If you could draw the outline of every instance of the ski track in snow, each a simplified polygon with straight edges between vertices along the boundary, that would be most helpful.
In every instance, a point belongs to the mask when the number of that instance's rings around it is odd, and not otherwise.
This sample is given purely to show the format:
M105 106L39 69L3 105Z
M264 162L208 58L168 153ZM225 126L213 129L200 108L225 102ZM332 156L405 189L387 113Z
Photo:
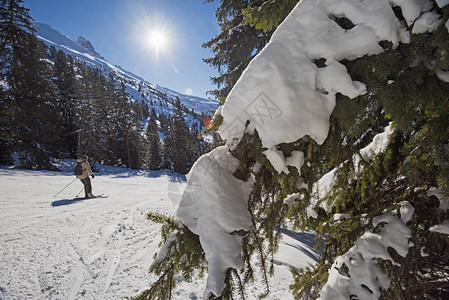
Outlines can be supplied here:
M161 172L149 173L121 169L99 172L92 182L94 194L108 193L109 198L85 199L73 199L82 187L78 179L55 198L56 193L74 179L69 171L59 172L0 169L0 299L122 299L133 295L149 286L157 277L147 274L160 240L160 226L145 219L145 214L149 211L172 214L175 208L167 193L170 181L179 180L179 175ZM281 244L280 253L276 259L276 273L270 284L272 293L268 299L293 299L287 288L291 283L290 266L311 266L315 261L309 243L302 243L285 234L285 241ZM173 299L201 299L205 286L205 278L187 282L177 275L178 287L173 293ZM256 299L265 289L260 282L247 289L249 299Z

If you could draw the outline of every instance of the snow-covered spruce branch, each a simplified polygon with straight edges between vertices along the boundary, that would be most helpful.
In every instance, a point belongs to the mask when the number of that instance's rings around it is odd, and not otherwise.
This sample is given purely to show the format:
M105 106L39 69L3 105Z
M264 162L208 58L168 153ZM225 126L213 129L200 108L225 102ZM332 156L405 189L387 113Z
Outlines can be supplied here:
M408 202L402 202L399 212L399 218L394 212L388 212L382 215L375 217L372 224L374 228L380 224L381 228L379 233L366 232L356 241L354 246L346 253L336 258L329 272L328 281L321 290L319 294L321 299L349 299L353 297L360 299L379 299L380 295L381 289L389 289L390 281L387 274L380 267L377 259L390 260L393 265L398 265L390 255L387 249L391 247L404 258L408 252L408 248L413 245L408 241L411 237L411 230L405 225L412 217L414 209Z
M174 268L175 270L174 264L171 264L169 268L163 273L155 283L153 283L151 287L138 295L137 297L131 297L130 300L154 300L161 299L172 300L172 292L174 285Z
M294 168L299 176L305 161L302 151L291 151L288 157L281 149L281 145L294 143L306 137L312 138L318 146L324 144L329 132L329 119L335 107L337 93L351 99L365 95L367 99L375 96L367 94L368 88L365 83L354 81L342 61L350 62L364 57L394 52L398 47L411 43L412 35L441 29L441 20L433 1L421 0L406 1L393 0L360 1L356 0L302 0L273 34L269 44L253 59L228 96L225 104L215 116L224 119L218 131L228 143L199 158L189 174L188 183L176 213L180 221L199 237L208 265L208 276L204 299L208 299L211 294L218 296L222 294L230 269L239 270L244 267L241 253L242 237L231 233L254 231L253 217L247 209L248 203L254 184L254 176L250 176L245 180L239 179L233 175L244 161L235 158L230 152L238 149L246 135L257 135L267 161L275 175L287 174ZM384 224L376 229L381 232L365 232L355 239L355 246L335 260L321 294L322 298L329 299L328 295L338 295L343 299L356 295L360 297L367 293L374 299L380 298L380 290L388 288L388 279L376 262L378 258L395 262L386 250L393 247L400 256L405 257L409 247L410 229L404 224L410 220L413 206L403 201L400 218L389 212L373 218L373 226ZM316 216L313 208L330 189L337 169L327 175L329 184L323 189L319 187L317 200L306 212L312 217ZM380 150L370 148L359 152L364 162L368 162L388 144L382 141ZM358 282L360 269L373 271L368 281ZM336 284L337 278L347 282L343 293ZM444 75L435 67L436 76L444 81ZM378 251L374 253L367 245L375 246L377 242ZM410 88L414 84L404 80L404 86ZM331 205L324 208L327 213L334 211ZM394 240L398 232L404 234L400 239ZM449 4L445 1L437 1L442 6ZM413 191L415 199L422 197ZM391 111L399 108L392 104ZM343 28L340 23L341 19L345 20ZM387 84L395 85L393 80ZM433 70L427 63L428 69Z

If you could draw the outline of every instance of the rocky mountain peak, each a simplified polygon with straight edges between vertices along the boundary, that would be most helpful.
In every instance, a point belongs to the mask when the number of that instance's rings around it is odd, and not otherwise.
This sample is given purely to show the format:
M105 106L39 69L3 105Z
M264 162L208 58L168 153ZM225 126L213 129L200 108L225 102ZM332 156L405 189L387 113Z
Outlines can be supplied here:
M95 49L90 41L85 38L81 36L77 39L76 43L88 50L90 54L91 54L97 57L102 58L98 52Z

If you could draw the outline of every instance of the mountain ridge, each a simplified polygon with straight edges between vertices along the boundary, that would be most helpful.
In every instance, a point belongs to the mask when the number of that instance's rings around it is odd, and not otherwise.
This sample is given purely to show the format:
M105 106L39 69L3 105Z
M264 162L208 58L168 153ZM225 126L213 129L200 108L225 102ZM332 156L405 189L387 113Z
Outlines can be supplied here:
M95 49L92 44L89 40L81 36L77 39L76 43L80 45L86 49L93 55L102 59L104 59Z
M156 105L155 109L157 114L164 113L172 114L172 110L174 107L174 102L178 98L184 106L198 115L205 114L210 114L218 108L218 100L212 99L208 99L197 96L187 95L149 82L139 76L128 71L123 67L114 65L108 61L97 52L90 41L81 36L76 42L63 33L44 23L35 22L36 33L36 37L49 47L53 46L57 50L61 50L66 54L70 55L76 59L84 61L90 67L101 69L106 75L112 72L117 76L126 82L127 91L132 99L138 101L145 101L153 106L159 102L160 105ZM193 120L186 116L190 124ZM196 117L192 116L195 120L200 120Z

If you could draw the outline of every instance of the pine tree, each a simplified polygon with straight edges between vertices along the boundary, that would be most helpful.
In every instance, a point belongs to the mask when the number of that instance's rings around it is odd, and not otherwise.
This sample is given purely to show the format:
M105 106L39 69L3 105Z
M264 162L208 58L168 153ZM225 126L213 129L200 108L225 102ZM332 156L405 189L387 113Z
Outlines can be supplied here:
M325 286L331 271L346 279L355 280L349 274L350 269L362 262L375 265L391 282L388 288L375 286L371 288L379 289L381 299L417 299L447 297L449 262L447 251L449 244L447 236L430 229L449 220L448 210L442 205L449 195L449 167L447 160L449 153L449 84L440 73L449 69L449 33L445 25L449 18L449 6L440 10L435 2L433 7L441 16L441 24L435 31L412 35L410 44L401 44L395 49L391 43L381 42L384 52L350 61L341 61L346 67L352 79L366 83L368 93L353 99L337 94L337 103L330 119L330 130L326 141L320 145L307 136L291 143L278 145L278 149L286 158L299 149L304 153L305 162L300 171L289 167L289 174L278 173L263 154L264 149L257 133L245 135L231 152L242 163L233 176L245 180L254 175L255 183L247 206L255 221L255 231L243 233L242 253L245 264L244 270L227 270L226 287L219 299L232 299L238 294L243 298L243 285L250 283L254 275L252 256L258 253L265 282L273 268L273 257L279 242L278 229L287 226L287 221L293 222L293 229L314 229L317 233L318 246L324 249L322 257L315 267L304 270L293 270L294 280L291 289L296 299L315 299ZM377 258L373 261L363 260L363 252L335 268L334 262L350 251L361 237L380 234L389 229L389 222L405 220L403 224L411 233L408 253L401 253L393 245L386 248L385 253L393 259ZM191 234L165 220L163 242L171 234L176 236L175 241L164 245L169 249L163 261L155 262L151 269L160 275L165 269L191 274L192 268L200 268L197 261L187 259L181 264L177 262L184 254L181 241ZM247 23L266 31L277 26L295 1L265 1L246 7ZM387 148L372 159L365 159L361 150L390 125L393 129ZM325 196L317 199L316 182L331 171L336 173L335 183ZM220 10L234 17L247 1L223 1ZM348 18L336 18L335 22L346 31L355 25ZM265 9L274 3L286 3L279 11ZM375 291L362 283L358 288L371 296ZM401 10L397 7L391 7L399 20L405 20ZM231 48L236 42L225 38L222 43ZM163 218L150 213L151 220L161 222ZM404 207L414 212L409 221ZM203 255L202 248L188 250L195 250L198 257ZM362 295L352 294L347 298L362 299ZM231 60L223 52L220 62ZM322 62L316 61L317 67L323 67ZM159 282L154 288L167 285ZM289 196L289 206L284 202ZM411 33L413 25L407 28Z
M100 99L99 106L98 120L101 133L101 139L103 146L103 151L101 154L101 159L105 164L112 165L116 165L119 160L117 151L116 150L116 145L118 137L118 133L116 117L117 116L116 101L117 82L113 73L110 72L104 83L104 97Z
M59 126L54 101L54 87L50 79L50 69L44 60L43 47L33 34L34 30L29 12L23 5L23 0L3 0L0 7L1 57L1 77L6 82L7 86L2 103L1 110L9 133L1 139L8 141L19 154L19 167L34 169L54 169L49 158L57 151Z
M99 141L99 137L96 130L96 123L98 120L96 116L97 102L100 98L99 87L95 86L96 71L88 67L85 62L81 63L77 63L77 67L79 70L81 78L78 82L77 93L77 98L79 102L78 108L79 112L80 127L79 136L78 156L83 153L87 155L91 158L95 157L96 153L101 152L98 145Z
M158 130L157 119L157 115L154 108L152 108L149 119L148 124L146 135L147 135L147 140L149 144L148 149L148 166L150 170L159 170L162 166L162 144L159 135Z
M121 158L123 162L126 162L127 167L131 168L130 140L130 131L129 124L127 119L128 115L128 96L129 96L125 89L125 85L123 81L120 81L119 89L117 91L117 103L119 107L119 116L118 114L119 128L120 136L122 141L121 146L122 144Z
M203 153L204 155L204 148L203 146L206 142L201 138L200 137L200 130L198 125L199 124L195 122L191 125L190 132L190 144L189 148L192 149L192 154L189 163L191 166Z
M185 123L184 116L183 108L181 105L179 98L177 98L175 102L175 106L172 125L173 124L170 137L172 143L171 147L173 170L178 173L185 174L189 171L189 169L191 158L190 137L190 132L186 122Z
M236 83L241 74L254 56L261 51L268 41L273 31L264 32L263 30L256 29L252 26L246 25L243 10L256 3L262 3L265 1L229 0L222 0L219 8L217 9L216 14L221 31L218 35L203 45L206 48L210 48L215 56L204 59L204 61L217 69L220 75L212 78L212 82L219 87L211 92L216 98L223 102L235 83ZM206 0L206 2L212 2L215 0Z
M253 27L258 30L262 30L265 32L269 32L274 30L278 27L291 11L294 7L299 1L297 0L275 0L273 1L265 1L261 2L251 3L247 8L243 9L244 19L244 23Z
M53 46L54 58L55 63L53 69L54 77L53 81L56 88L56 101L63 129L60 134L62 137L61 147L59 147L59 151L63 157L76 158L78 149L78 139L77 130L79 129L77 125L79 122L77 114L77 109L78 105L76 97L76 81L74 67L72 58L67 59L67 57L60 49L57 53Z
M143 100L142 100L140 104L141 106L140 111L141 109L141 118L144 119L148 119L150 116L150 110L148 104L148 103Z
M164 132L166 132L165 137L163 141L162 147L163 159L162 167L163 169L174 170L173 165L174 155L173 151L174 147L174 142L172 132L173 124L172 126L172 121L170 118L165 121L166 130L165 128Z
M132 103L126 90L126 86L124 81L120 79L120 82L115 81L114 95L113 97L114 103L112 107L112 117L111 124L114 129L115 135L113 143L113 150L121 164L125 164L128 168L139 169L142 165L144 161L144 154L145 150L143 146L143 140L140 134L142 128L141 124L142 116L137 113L139 103Z

